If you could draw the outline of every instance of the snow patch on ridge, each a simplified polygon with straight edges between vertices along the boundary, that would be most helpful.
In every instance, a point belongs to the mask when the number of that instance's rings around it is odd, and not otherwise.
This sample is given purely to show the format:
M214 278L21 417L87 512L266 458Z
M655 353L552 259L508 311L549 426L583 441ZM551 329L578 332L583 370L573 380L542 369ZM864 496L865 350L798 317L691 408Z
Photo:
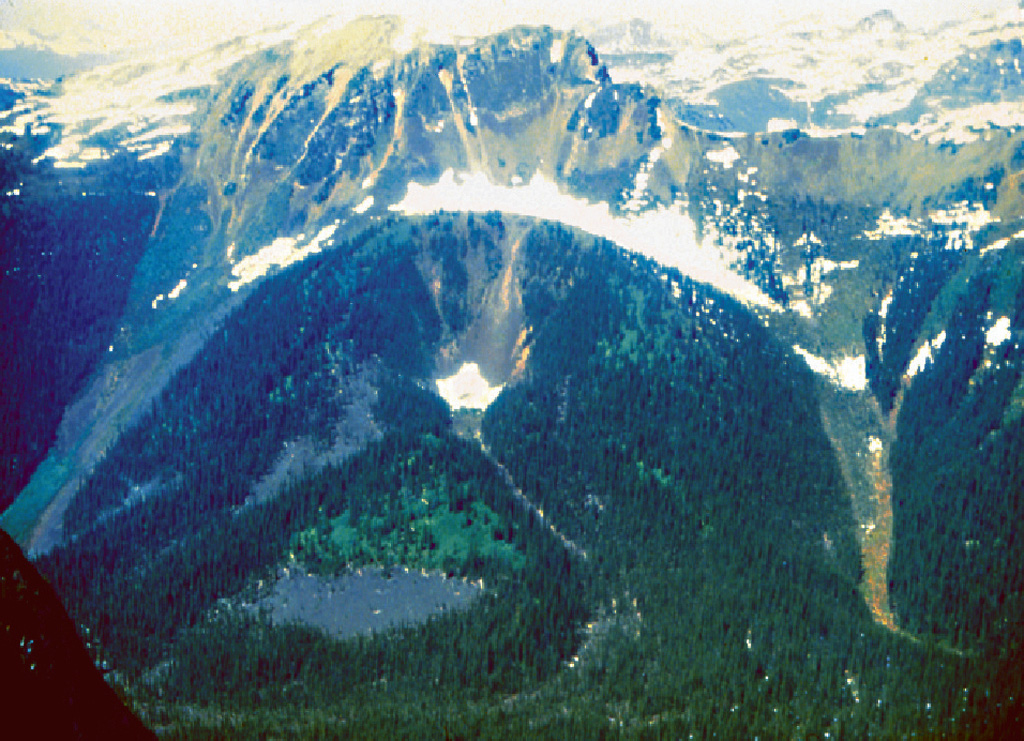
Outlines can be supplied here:
M851 270L859 267L859 260L853 260L836 262L827 258L818 257L811 262L809 272L807 266L802 266L798 269L796 279L797 283L802 283L809 279L812 283L816 284L820 283L822 277L837 270Z
M798 345L793 345L793 350L803 358L812 371L827 378L837 385L848 390L859 391L866 390L868 383L866 373L866 359L863 355L841 358L836 361L830 362L811 353Z
M559 63L564 55L565 49L565 41L562 39L555 39L552 43L550 51L550 63L555 64Z
M720 150L712 151L708 151L705 156L710 161L722 165L726 170L730 169L736 160L740 159L740 155L731 144Z
M452 410L465 409L486 409L497 397L504 387L504 383L497 386L491 386L483 376L477 363L473 362L468 362L463 364L459 371L455 375L435 381L440 396L448 403Z
M997 346L1002 344L1012 338L1010 317L1004 316L998 319L993 326L986 330L986 341L989 346Z
M880 357L882 356L887 338L887 316L894 297L894 292L891 287L879 306L878 316L880 320L878 333L876 339L877 350Z
M933 353L938 351L942 346L946 338L946 332L943 331L929 342L925 342L918 350L909 364L905 375L908 377L913 377L923 370L929 364L933 361Z
M235 293L244 286L262 277L273 267L286 267L322 250L324 246L330 246L332 237L337 228L336 223L323 228L307 245L299 246L302 237L297 238L285 237L277 238L269 245L262 248L255 254L244 258L232 267L232 274L236 278L227 285Z
M622 207L626 211L639 212L650 204L650 200L647 196L647 189L650 178L650 173L661 157L672 145L672 139L667 137L662 140L662 144L655 146L641 164L635 177L632 190L624 193L626 200Z
M882 212L877 221L876 229L865 231L864 235L871 240L880 240L887 236L914 236L922 233L922 229L916 221L906 217L895 218L888 208Z
M985 226L1000 221L980 204L964 200L948 208L932 210L927 217L927 222L903 217L896 218L888 208L879 215L875 229L865 231L864 236L871 240L880 240L886 237L923 235L939 227L946 230L947 242L945 248L951 250L974 249L973 235ZM992 249L999 249L993 245Z
M497 211L560 222L608 239L627 250L644 255L667 267L673 267L697 281L709 284L749 304L779 310L778 306L753 283L731 271L717 243L710 239L698 242L694 223L680 202L623 217L612 216L607 203L592 203L559 191L557 184L537 172L527 185L512 187L493 184L485 174L458 175L448 168L436 184L426 186L410 182L406 196L401 202L390 206L390 210L407 214L429 214L440 210L471 212Z
M982 204L964 200L947 209L939 209L930 213L930 218L933 223L944 226L962 226L969 231L976 231L987 225L996 221Z
M187 280L183 278L176 285L168 294L168 299L174 300L180 295L187 285Z
M775 133L798 129L798 123L793 119L771 118L766 125L766 133Z
M1004 249L1009 244L1010 240L1009 238L1002 238L981 249L980 254L984 255L990 252Z
M184 291L187 286L187 279L182 278L167 295L161 294L158 295L152 300L151 305L153 309L156 309L159 303L164 300L175 300Z

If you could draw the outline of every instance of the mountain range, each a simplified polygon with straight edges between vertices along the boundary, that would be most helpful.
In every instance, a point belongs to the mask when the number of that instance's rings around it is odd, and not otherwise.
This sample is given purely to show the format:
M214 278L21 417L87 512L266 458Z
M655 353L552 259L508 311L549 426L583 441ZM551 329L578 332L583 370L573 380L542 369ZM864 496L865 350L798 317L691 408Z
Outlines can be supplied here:
M642 21L580 33L536 26L428 45L388 16L269 32L159 63L120 62L50 83L12 82L0 90L0 310L6 335L0 523L27 551L112 669L108 674L146 724L164 735L400 736L910 735L999 738L1022 725L1022 437L1024 433L1024 130L1020 129L1020 19L987 18L918 35L884 12L840 31L798 30L771 43L679 38Z

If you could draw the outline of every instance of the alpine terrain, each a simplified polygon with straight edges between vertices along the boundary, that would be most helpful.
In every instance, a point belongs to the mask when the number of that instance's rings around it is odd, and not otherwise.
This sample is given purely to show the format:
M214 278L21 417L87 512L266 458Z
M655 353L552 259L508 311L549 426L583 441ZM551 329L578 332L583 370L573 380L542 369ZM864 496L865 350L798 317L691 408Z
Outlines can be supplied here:
M797 27L777 38L720 40L639 20L616 26L517 26L491 36L430 39L389 15L267 31L154 62L122 61L55 80L0 83L0 315L6 342L0 372L0 524L33 561L10 544L0 580L19 612L2 615L5 675L16 667L22 700L7 707L26 729L51 701L106 709L77 735L155 732L160 738L487 737L1010 738L1024 725L1024 261L1024 23L1019 13L948 24L924 34L884 11L845 29ZM107 683L33 681L36 671L88 675L85 650ZM36 662L42 634L74 646ZM56 615L58 597L70 617L41 626L25 614Z

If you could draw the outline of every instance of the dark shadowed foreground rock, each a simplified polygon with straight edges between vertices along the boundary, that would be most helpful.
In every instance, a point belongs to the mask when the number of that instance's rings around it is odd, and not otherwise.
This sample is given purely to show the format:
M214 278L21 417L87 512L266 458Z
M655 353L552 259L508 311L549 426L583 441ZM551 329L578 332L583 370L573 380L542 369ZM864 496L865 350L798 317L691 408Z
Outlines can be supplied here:
M10 739L147 739L155 737L128 709L96 668L77 634L73 623L55 593L6 532L0 530L0 670L4 688L0 694L0 736Z

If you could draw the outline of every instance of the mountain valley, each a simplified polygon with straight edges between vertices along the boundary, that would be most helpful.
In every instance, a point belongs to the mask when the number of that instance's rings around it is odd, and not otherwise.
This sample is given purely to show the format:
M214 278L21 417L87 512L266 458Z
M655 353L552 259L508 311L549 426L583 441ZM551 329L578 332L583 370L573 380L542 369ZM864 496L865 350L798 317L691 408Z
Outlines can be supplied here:
M998 115L964 124L965 111L1016 103L1020 25L975 22L975 46L952 49L944 61L825 94L798 110L795 93L809 78L710 77L714 107L664 71L682 59L673 40L640 23L591 35L532 26L440 45L411 40L399 18L379 17L244 38L163 65L123 62L51 83L11 83L0 113L0 309L11 345L2 370L4 426L0 525L30 554L141 719L161 737L530 736L1000 737L1023 726L1024 544L1015 531L1024 510L1024 128ZM905 104L864 120L835 112L885 87ZM882 15L848 33L896 35L926 44ZM375 603L370 590L409 595ZM743 48L723 46L739 71Z

